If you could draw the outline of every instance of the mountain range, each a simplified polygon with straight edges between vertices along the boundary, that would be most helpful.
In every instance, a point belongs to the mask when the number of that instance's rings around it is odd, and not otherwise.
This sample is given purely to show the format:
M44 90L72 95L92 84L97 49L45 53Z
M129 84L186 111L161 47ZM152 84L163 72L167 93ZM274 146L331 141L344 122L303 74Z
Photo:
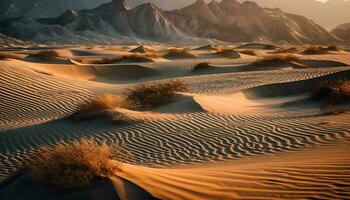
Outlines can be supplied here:
M338 26L333 30L332 29L332 34L333 34L344 41L348 43L350 43L350 23L344 23L346 24L342 24Z
M64 43L116 43L132 41L149 40L159 42L166 42L192 40L199 38L215 39L228 42L245 42L260 41L278 43L331 43L339 41L336 37L317 24L303 16L286 13L280 9L263 8L250 1L242 3L236 0L224 0L220 2L213 1L207 4L204 0L198 0L194 3L184 8L169 11L165 11L150 3L141 4L133 8L126 0L114 0L91 9L70 9L56 17L29 18L25 16L3 19L0 23L0 33L18 39L43 43L51 42ZM75 3L81 7L82 4ZM34 0L38 2L43 0Z

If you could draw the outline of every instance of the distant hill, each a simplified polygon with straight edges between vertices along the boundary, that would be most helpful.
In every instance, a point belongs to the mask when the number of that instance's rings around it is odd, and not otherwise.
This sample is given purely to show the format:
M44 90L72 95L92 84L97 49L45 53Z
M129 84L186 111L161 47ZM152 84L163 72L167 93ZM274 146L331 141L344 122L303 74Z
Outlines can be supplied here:
M161 42L184 41L193 41L198 38L209 39L215 39L227 42L264 42L301 44L302 43L332 43L338 41L335 37L323 28L305 17L287 13L279 9L262 8L253 2L247 2L241 3L235 0L224 0L220 2L213 1L208 4L203 0L198 0L194 3L184 8L170 11L164 11L151 3L142 4L135 7L130 6L126 0L113 0L112 2L104 3L96 8L83 10L73 9L67 11L57 17L49 18L45 17L36 19L27 17L11 18L0 21L0 33L8 36L26 41L32 41L42 43L52 42L61 43L117 43L142 40Z
M350 43L350 23L345 23L347 24L343 24L338 26L334 29L332 31L333 34L345 41L349 43Z
M350 21L350 1L342 0L329 0L325 3L315 0L249 0L255 2L259 5L263 7L275 8L279 8L286 12L302 15L314 21L324 27L328 30L335 28L338 24L346 23ZM154 3L163 9L170 10L184 7L195 2L197 0L172 0L174 1L166 0L131 0L132 4L134 5L147 2L149 1ZM240 3L247 0L239 0ZM213 0L206 0L207 3ZM222 0L216 0L219 2Z
M280 9L275 9L263 8L254 2L248 1L241 3L235 0L224 0L220 2L212 1L208 4L203 0L197 0L196 2L184 8L172 11L168 11L167 15L170 21L178 28L187 34L204 37L215 38L223 41L236 42L263 41L268 41L278 43L322 43L335 41L335 37L323 28L315 23L311 20L299 15L290 14L285 12Z
M285 11L290 13L302 15L313 20L314 21L324 27L328 30L334 29L337 25L345 23L350 22L350 1L344 0L329 0L324 3L316 0L250 0L255 2L264 7L279 8Z
M56 17L66 11L70 9L88 9L96 7L103 3L107 2L112 0L0 0L0 19L8 18L13 17L28 17L32 18L43 17Z

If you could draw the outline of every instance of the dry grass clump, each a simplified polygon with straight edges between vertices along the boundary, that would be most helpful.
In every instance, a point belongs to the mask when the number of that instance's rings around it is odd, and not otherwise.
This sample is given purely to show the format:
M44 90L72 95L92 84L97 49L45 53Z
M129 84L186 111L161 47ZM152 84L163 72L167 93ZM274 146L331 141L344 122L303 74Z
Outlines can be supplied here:
M279 54L291 53L295 53L299 50L295 47L291 47L289 48L282 48L275 51L274 53Z
M99 59L76 59L76 61L77 61L84 64L110 64L122 62L153 62L155 61L151 58L159 58L159 56L153 53L134 53L132 54L131 54L120 57L105 58Z
M259 59L253 62L252 64L255 65L260 65L258 66L265 65L274 64L278 63L282 63L295 62L300 61L300 58L292 54L274 54L276 55L271 55L265 56L261 59Z
M0 60L13 59L20 59L22 58L18 55L9 53L1 52L0 53Z
M276 46L272 45L266 44L264 48L266 50L273 50L277 48Z
M224 56L225 57L236 58L240 58L240 54L236 51L234 49L226 48L218 48L215 51L214 50L215 54Z
M318 46L313 46L309 47L302 52L305 54L309 54L313 55L322 54L327 54L329 51L329 49L324 47Z
M84 139L68 143L60 142L54 146L43 146L39 148L37 153L28 165L33 180L41 184L50 185L62 190L71 190L88 188L96 180L112 176L120 169L121 162L126 159L126 154L123 154L118 146L113 144L102 143L100 144L91 139ZM111 160L115 160L117 162L111 162Z
M311 99L316 101L323 100L325 101L327 107L328 106L339 105L346 102L350 100L350 80L342 79L337 79L339 80L324 81L317 85L312 91L311 95Z
M179 81L175 80L177 81L172 81L161 83L146 85L140 86L130 91L127 95L127 97L128 101L133 102L134 105L137 105L137 110L148 110L154 108L163 104L171 102L177 95L178 97L178 92L184 92L188 91L188 90L186 86L183 82Z
M178 92L187 92L187 87L183 82L179 81L171 81L167 82L154 84L144 85L135 88L129 91L122 95L118 95L108 94L99 96L80 106L77 112L72 115L71 118L78 121L92 119L100 117L105 117L114 121L124 123L131 121L128 116L115 110L116 108L120 108L130 110L137 110L141 111L145 110L149 110L161 105L171 102L177 95L178 97Z
M72 115L71 118L78 121L92 119L100 117L105 117L114 121L115 122L125 123L129 121L128 117L121 113L112 110L116 108L121 108L125 109L134 110L138 108L138 105L134 102L129 100L127 96L121 95L106 94L97 97L80 106L77 112Z
M335 106L329 105L331 106L327 106L321 107L320 114L325 116L330 115L338 115L343 114L349 111L347 110L349 109L347 109L343 107Z
M332 46L328 46L326 49L329 51L341 51L341 48L338 47L334 45L330 45Z
M195 66L192 70L192 72L197 72L207 70L211 68L214 68L207 62L203 62L205 63L200 63Z
M190 52L186 49L180 48L171 48L173 49L169 49L168 52L162 57L167 58L194 58L198 57L196 55Z
M56 51L48 50L43 50L45 51L40 51L33 54L30 54L31 57L42 59L50 59L60 57L59 55Z
M251 50L241 50L243 51L239 51L239 53L252 56L256 56L257 54L255 51Z

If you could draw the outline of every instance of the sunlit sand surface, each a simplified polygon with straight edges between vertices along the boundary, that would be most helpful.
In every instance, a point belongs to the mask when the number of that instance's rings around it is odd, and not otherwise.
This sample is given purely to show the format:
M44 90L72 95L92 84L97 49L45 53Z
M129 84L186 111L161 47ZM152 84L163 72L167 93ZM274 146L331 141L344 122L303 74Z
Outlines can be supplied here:
M297 62L274 63L267 66L256 66L252 62L273 54L274 50L264 50L257 44L233 50L238 53L246 48L255 51L256 55L239 54L235 57L218 54L206 47L186 46L186 54L166 56L167 51L174 47L163 45L148 45L147 49L152 49L152 54L135 53L139 56L150 58L146 62L134 57L136 45L125 46L53 47L49 50L57 52L59 56L44 58L29 56L40 50L16 48L5 50L1 53L14 54L17 58L0 59L0 179L3 183L0 189L0 199L14 199L24 194L35 199L35 190L23 190L21 178L11 176L35 153L38 146L54 144L61 140L68 141L89 136L96 140L116 143L130 153L130 157L108 185L101 186L105 192L106 199L146 199L150 196L161 199L343 199L350 197L350 113L345 111L337 115L322 115L319 102L301 101L297 103L289 103L307 97L314 86L321 82L335 77L350 78L350 53L346 51L336 51L323 55L306 55L299 51L294 54L301 60ZM121 94L142 84L157 83L178 79L186 84L189 90L170 103L148 111L137 111L115 108L114 112L120 112L132 120L126 124L119 124L100 118L76 122L68 118L85 102L99 95L108 94ZM209 68L193 70L199 63L209 63ZM104 58L119 58L111 63L102 63ZM55 194L58 199L70 199L69 195L64 197ZM120 59L127 55L129 59Z

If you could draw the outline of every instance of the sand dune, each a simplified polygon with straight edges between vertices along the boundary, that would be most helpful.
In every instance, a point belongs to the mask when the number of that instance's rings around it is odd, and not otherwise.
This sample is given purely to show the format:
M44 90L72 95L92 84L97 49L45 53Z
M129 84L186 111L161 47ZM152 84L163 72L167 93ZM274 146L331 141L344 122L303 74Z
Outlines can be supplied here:
M324 146L311 150L309 149L292 153L288 155L284 154L279 155L278 159L264 156L259 156L252 159L243 159L238 161L213 163L205 165L188 166L187 168L182 168L158 169L127 165L125 165L122 174L119 175L135 183L148 191L155 197L162 199L341 199L350 195L349 186L350 170L349 172L350 160L348 159L344 160L344 156L350 154L349 141L333 146Z
M271 84L267 85L264 85L248 89L243 91L244 94L250 97L258 96L261 97L266 97L281 96L292 95L310 92L315 85L321 81L334 79L334 77L341 78L350 78L350 70L345 70L347 71L342 71L340 72L309 79L289 82Z
M307 94L313 86L322 80L333 78L350 78L350 67L341 63L349 64L349 58L343 55L307 56L301 55L302 60L318 60L307 63L316 67L284 70L278 67L259 71L253 70L245 71L240 68L251 63L266 52L255 48L258 52L257 56L243 56L238 59L230 59L222 57L208 57L200 50L193 51L197 59L159 60L153 63L135 63L86 65L72 61L68 64L8 59L0 60L0 181L7 179L29 159L40 145L50 145L62 140L68 141L84 137L92 137L98 141L106 141L118 144L132 155L123 167L123 171L111 179L107 190L98 190L97 194L105 193L122 199L147 197L151 196L162 199L323 199L343 199L349 195L350 180L349 139L350 130L349 113L332 116L321 116L318 107L301 107L297 104L293 109L281 107L283 103ZM175 79L184 82L190 90L174 101L147 112L133 111L115 108L115 112L123 112L132 122L125 124L118 124L100 118L92 120L77 122L68 118L81 105L93 97L106 93L119 94L143 84L156 83ZM30 196L30 188L24 187L17 191L19 185L25 185L26 180L25 176L5 183L6 187L0 184L0 199L22 198L20 191ZM57 50L72 56L82 55L94 59L107 54L107 47L80 48L75 47ZM194 74L193 69L198 63L208 62L214 68ZM115 55L124 50L120 47L116 47ZM156 51L169 48L165 47L153 47ZM124 52L134 48L129 47Z

